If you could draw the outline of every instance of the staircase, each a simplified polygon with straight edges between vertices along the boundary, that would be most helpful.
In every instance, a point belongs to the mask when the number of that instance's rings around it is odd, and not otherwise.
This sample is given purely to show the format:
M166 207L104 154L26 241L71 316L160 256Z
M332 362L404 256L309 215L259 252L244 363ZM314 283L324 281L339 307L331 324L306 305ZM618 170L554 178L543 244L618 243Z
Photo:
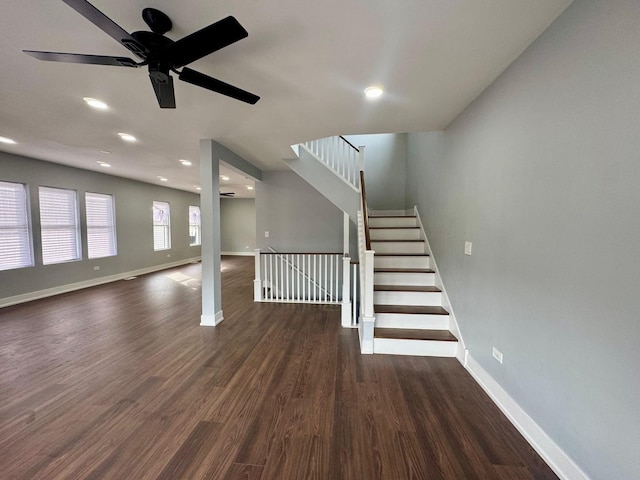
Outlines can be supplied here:
M430 258L416 216L383 215L378 211L376 215L368 215L371 249L375 251L374 264L374 303L375 321L373 347L373 353L429 356L456 357L458 340L450 331L450 313L442 307L442 292L436 285L436 273L431 267Z

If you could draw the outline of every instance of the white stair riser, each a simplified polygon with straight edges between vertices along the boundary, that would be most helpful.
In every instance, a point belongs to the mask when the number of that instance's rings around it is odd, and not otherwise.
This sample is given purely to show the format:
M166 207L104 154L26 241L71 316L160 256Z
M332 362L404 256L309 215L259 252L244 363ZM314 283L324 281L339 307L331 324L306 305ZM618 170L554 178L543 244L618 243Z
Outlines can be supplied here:
M370 237L372 241L379 240L420 240L421 238L420 230L417 228L401 228L394 228L390 229L370 229Z
M369 227L414 227L418 226L416 217L389 217L381 218L369 217L369 221L368 223Z
M449 330L449 315L408 314L394 313L376 313L375 318L375 327L384 328L412 329L421 330Z
M455 357L457 350L457 342L436 341L428 340L385 339L383 338L374 338L374 353L385 354L425 356L450 357Z
M426 256L417 257L407 256L380 256L376 255L374 258L374 268L430 268L430 257Z
M439 292L431 292L381 291L374 291L374 304L387 305L409 305L432 306L441 306L442 298L442 294Z
M425 246L424 242L379 242L371 241L371 248L377 253L425 253Z
M435 285L435 273L420 273L398 272L376 272L374 275L374 283L380 285L400 285L423 286L431 286Z

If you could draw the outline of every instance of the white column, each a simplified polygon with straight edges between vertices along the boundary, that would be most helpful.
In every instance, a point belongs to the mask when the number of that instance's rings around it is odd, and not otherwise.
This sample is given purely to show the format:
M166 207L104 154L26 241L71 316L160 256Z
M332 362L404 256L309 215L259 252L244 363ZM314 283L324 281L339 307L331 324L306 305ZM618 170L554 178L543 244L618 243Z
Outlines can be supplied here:
M255 268L254 291L254 302L262 302L262 285L261 262L260 249L254 249L255 261Z
M212 139L200 140L201 213L202 243L201 249L202 261L202 305L201 326L215 326L223 321L221 294L221 255L219 180L219 159L215 149L215 143Z

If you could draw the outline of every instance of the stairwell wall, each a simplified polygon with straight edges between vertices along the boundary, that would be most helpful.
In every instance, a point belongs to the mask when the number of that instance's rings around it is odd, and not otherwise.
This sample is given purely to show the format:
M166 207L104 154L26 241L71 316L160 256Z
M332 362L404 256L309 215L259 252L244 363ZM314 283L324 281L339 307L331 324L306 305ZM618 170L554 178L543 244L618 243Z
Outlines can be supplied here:
M640 327L640 257L636 251L640 233L640 168L637 157L640 150L640 64L638 60L640 5L635 0L582 0L574 2L468 109L443 132L417 133L408 135L407 204L417 204L471 356L591 479L640 479L640 385L638 378ZM494 346L505 355L502 366L490 356ZM463 255L465 241L473 241L473 256Z

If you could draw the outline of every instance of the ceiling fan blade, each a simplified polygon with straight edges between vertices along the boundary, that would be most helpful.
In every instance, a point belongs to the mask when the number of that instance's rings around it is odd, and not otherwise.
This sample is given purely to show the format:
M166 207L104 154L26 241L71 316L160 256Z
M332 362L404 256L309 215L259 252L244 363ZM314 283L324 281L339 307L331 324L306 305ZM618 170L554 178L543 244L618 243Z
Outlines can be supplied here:
M186 82L230 97L250 104L255 104L261 97L224 82L191 69L185 67L179 75L179 79Z
M86 64L116 66L137 68L138 66L134 60L124 57L116 57L96 55L79 54L55 52L50 52L23 50L23 52L37 59L47 61Z
M128 33L86 0L62 0L67 4L95 25L113 38L139 57L145 59L150 53L148 49L137 41Z
M229 16L187 36L164 48L160 53L160 57L166 60L172 65L177 68L193 62L205 56L240 40L247 37L248 33L233 16Z
M235 192L220 192L220 196L227 197L233 197L235 194Z
M165 82L157 81L159 80L150 74L149 76L152 84L160 107L163 108L176 108L173 80L172 76L167 76L167 81Z

